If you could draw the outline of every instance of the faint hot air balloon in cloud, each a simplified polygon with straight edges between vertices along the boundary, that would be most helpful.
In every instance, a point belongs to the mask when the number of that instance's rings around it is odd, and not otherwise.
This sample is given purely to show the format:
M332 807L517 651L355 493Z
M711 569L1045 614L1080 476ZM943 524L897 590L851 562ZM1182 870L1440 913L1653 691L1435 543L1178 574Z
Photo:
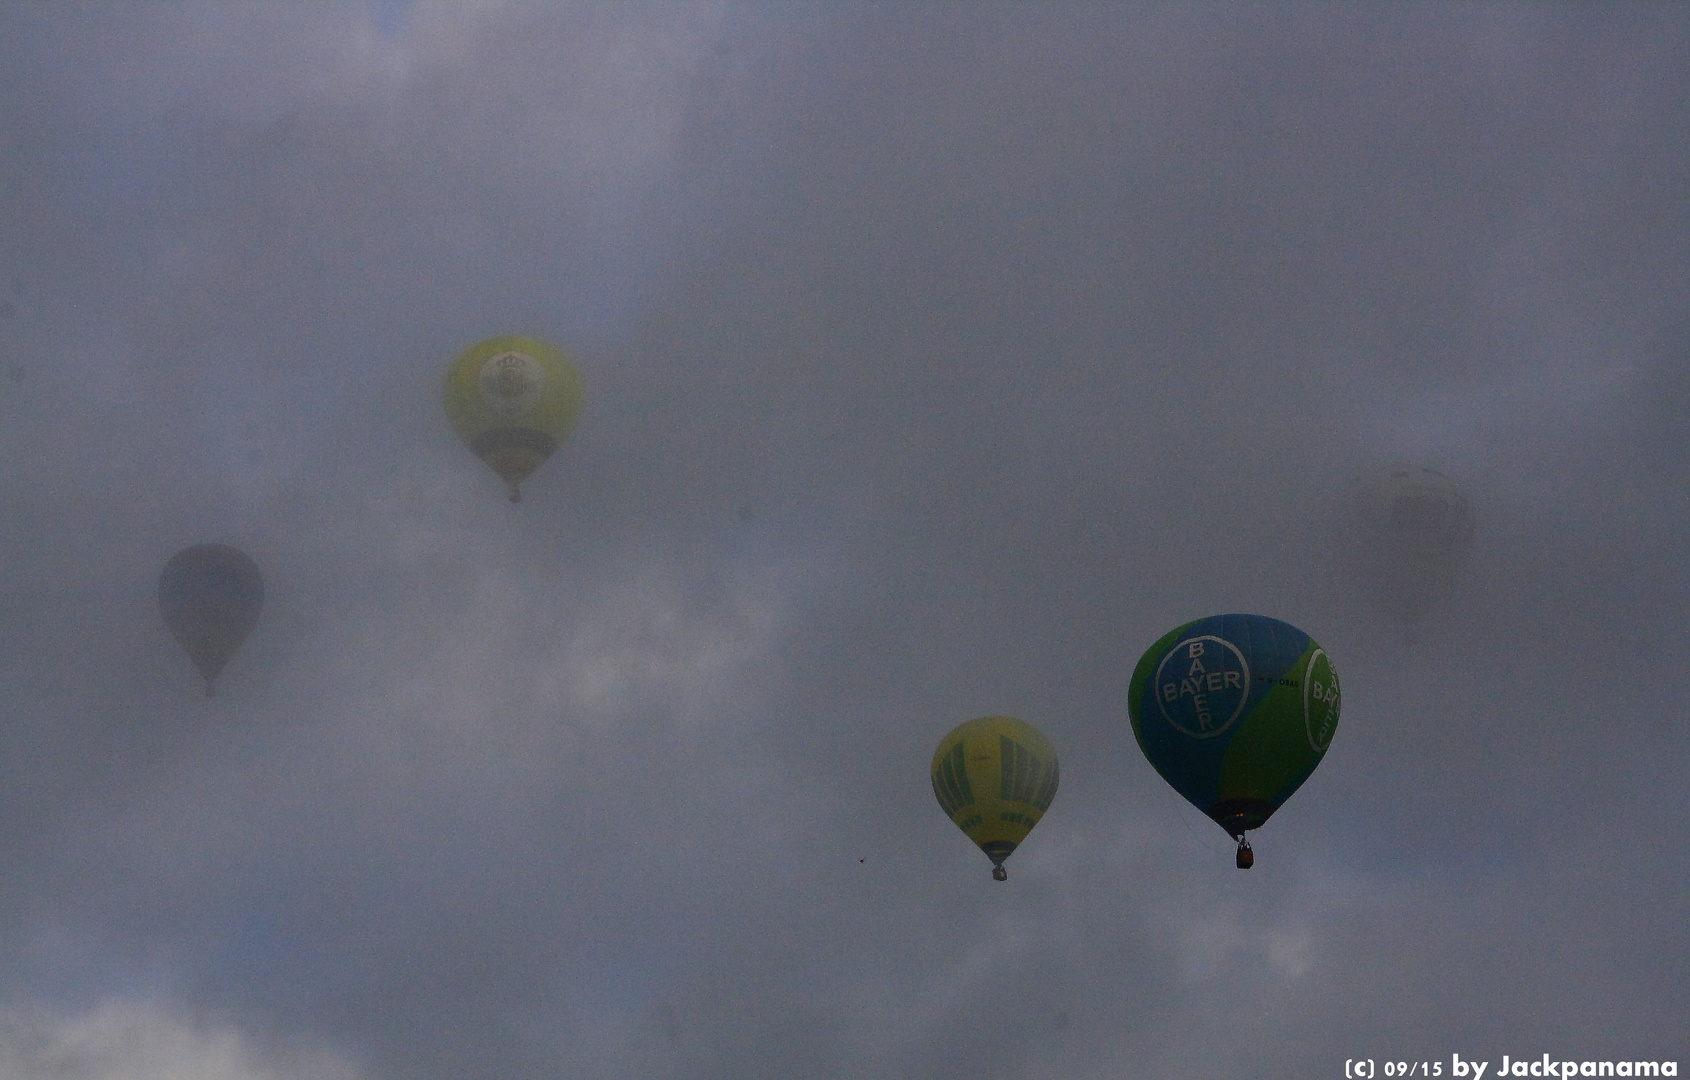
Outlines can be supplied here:
M178 552L165 566L159 581L159 603L164 622L206 681L206 696L214 696L214 680L244 643L256 624L263 601L263 581L257 565L237 548L221 544L198 544Z
M1451 479L1431 469L1399 464L1355 479L1338 500L1339 531L1351 565L1383 607L1412 628L1438 598L1446 594L1471 555L1476 529L1471 501Z
M1000 882L1008 878L1003 862L1022 843L1050 805L1060 780L1056 749L1032 725L1008 716L983 716L957 726L941 740L929 769L933 790L943 810L994 863L993 877Z
M1255 860L1245 832L1261 827L1309 776L1323 758L1338 722L1341 699L1338 678L1328 657L1309 635L1285 622L1259 615L1227 614L1189 622L1163 635L1141 656L1131 679L1128 705L1133 732L1148 761L1175 790L1222 827L1238 842L1237 867L1247 870Z
M583 407L584 387L574 365L564 353L546 342L517 335L484 340L463 352L448 370L444 390L445 409L458 436L510 486L510 502L520 502L520 484L557 449L573 428Z

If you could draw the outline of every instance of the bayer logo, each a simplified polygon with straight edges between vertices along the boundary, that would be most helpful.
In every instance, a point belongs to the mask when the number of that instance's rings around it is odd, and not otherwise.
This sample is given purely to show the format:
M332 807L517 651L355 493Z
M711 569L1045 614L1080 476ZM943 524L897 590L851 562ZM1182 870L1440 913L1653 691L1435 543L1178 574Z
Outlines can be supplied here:
M1165 655L1156 672L1154 690L1163 716L1176 729L1195 738L1210 738L1225 732L1242 712L1250 687L1249 665L1238 648L1220 637L1205 635L1180 641Z
M485 362L478 377L478 391L483 401L499 419L508 421L518 419L532 409L540 397L544 387L544 376L539 364L531 357L515 351L507 351L494 356Z
M1331 740L1340 713L1341 699L1338 676L1325 652L1317 648L1310 657L1304 679L1304 719L1310 747L1318 753L1324 753Z

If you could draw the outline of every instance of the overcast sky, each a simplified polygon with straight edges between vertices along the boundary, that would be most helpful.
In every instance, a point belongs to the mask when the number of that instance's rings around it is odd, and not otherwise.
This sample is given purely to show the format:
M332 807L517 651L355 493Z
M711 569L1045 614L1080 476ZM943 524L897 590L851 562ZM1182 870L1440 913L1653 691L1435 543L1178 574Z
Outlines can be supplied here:
M7 1080L361 1080L1340 1077L1346 1060L1677 1059L1690 1070L1690 633L1690 10L1651 5L46 4L0 6L0 1069ZM1256 868L1238 873L1228 838L1155 774L1131 737L1125 691L1138 655L1174 625L1230 610L1285 618L1318 639L1344 679L1344 716L1322 767L1255 838ZM1472 499L1478 535L1468 568L1412 632L1371 601L1334 553L1331 503L1353 476L1400 461L1442 471ZM588 399L576 436L526 484L521 506L453 434L439 401L445 366L468 344L505 332L548 338L577 357ZM1060 751L1063 786L1003 882L936 805L926 773L934 746L953 725L988 712L1022 717ZM239 545L265 574L263 618L210 700L157 613L157 574L174 551L198 541Z

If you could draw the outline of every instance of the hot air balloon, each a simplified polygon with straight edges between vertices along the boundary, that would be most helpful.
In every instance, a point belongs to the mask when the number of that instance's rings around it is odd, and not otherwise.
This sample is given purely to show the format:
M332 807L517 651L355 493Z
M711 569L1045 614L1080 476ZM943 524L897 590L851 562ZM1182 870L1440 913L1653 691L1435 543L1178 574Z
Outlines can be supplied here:
M1358 478L1350 484L1339 500L1339 529L1350 562L1381 605L1412 627L1439 597L1447 592L1470 556L1475 536L1475 520L1470 502L1454 482L1431 469L1400 465Z
M223 544L198 544L178 552L165 566L159 581L159 603L164 622L206 681L206 696L214 696L214 680L240 648L256 624L263 601L263 583L258 567L244 552Z
M1327 655L1306 633L1284 622L1259 615L1226 614L1189 622L1160 637L1138 661L1129 688L1129 714L1136 739L1153 768L1179 793L1238 840L1237 866L1247 870L1255 858L1244 833L1260 827L1299 787L1321 761L1337 725L1341 701L1338 678Z
M1042 818L1052 801L1059 782L1059 765L1054 747L1031 725L1007 716L983 716L957 726L941 740L931 763L931 784L942 809L994 863L993 877L1000 882L1008 878L1003 863Z
M461 353L448 372L444 389L445 409L458 436L509 485L511 502L520 502L519 484L544 462L570 433L581 411L585 389L571 360L551 344L525 337L507 336L485 340Z

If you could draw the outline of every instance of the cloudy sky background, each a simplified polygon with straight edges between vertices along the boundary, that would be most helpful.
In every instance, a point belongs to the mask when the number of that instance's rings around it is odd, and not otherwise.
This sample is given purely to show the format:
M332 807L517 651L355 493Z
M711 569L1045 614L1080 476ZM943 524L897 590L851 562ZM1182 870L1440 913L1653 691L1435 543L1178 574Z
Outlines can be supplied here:
M1690 698L1690 15L1671 5L1128 6L13 4L0 13L0 1073L17 1080L909 1077L1340 1076L1345 1059L1688 1059ZM1143 648L1181 621L1228 610L1274 614L1311 632L1344 676L1345 716L1321 769L1258 836L1256 869L1233 870L1230 840L1159 780L1131 739L1125 686ZM1471 495L1480 527L1472 565L1414 635L1370 603L1335 558L1329 504L1350 476L1400 460L1444 471ZM458 350L500 332L544 336L576 355L590 394L580 428L514 506L444 422L439 384ZM1001 885L932 798L927 761L948 728L980 713L1013 713L1041 727L1062 753L1063 788ZM203 540L240 545L266 575L263 620L210 701L156 613L156 575L173 551Z

